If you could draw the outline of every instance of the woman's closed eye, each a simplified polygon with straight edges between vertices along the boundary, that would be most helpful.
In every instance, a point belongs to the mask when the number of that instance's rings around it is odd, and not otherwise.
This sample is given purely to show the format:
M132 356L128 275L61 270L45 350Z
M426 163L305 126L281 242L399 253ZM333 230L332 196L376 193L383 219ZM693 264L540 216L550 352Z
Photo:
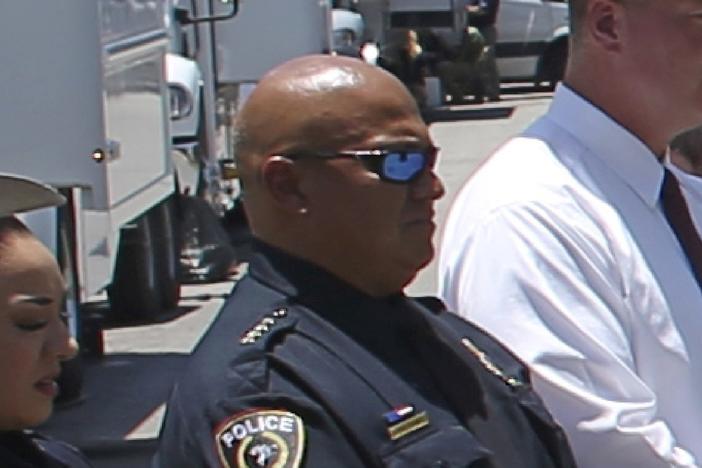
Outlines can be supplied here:
M22 320L15 323L15 326L19 329L23 331L30 332L38 331L42 329L47 326L48 322L47 320Z
M23 331L31 332L40 330L47 326L50 317L46 313L55 302L51 297L41 295L21 294L17 294L10 301L14 306L18 306L22 312L15 317L15 326L19 329Z

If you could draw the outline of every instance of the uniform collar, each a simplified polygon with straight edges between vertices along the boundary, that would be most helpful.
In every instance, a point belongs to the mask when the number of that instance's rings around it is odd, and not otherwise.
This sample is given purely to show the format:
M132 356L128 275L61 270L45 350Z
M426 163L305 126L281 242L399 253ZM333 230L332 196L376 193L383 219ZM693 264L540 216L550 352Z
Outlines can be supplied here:
M310 262L294 256L258 239L253 239L253 253L249 266L249 275L288 296L304 302L313 300L317 303L322 302L333 304L340 304L394 301L404 296L401 292L384 298L375 298L366 294L328 271Z
M663 167L654 153L637 137L593 104L564 84L559 84L556 91L548 113L549 118L585 146L588 151L587 157L597 158L638 195L649 207L654 208L658 201L664 174Z
M46 460L42 451L34 442L35 433L28 431L21 431L4 431L0 432L0 460L4 463L0 466L14 468L28 468L46 465Z
M407 349L408 331L406 295L399 293L388 297L376 298L368 295L348 284L327 271L311 263L293 256L260 241L255 241L254 252L249 265L249 273L252 278L280 292L287 297L288 305L300 305L352 338L358 344L370 351L385 362L394 362L393 367L401 372L401 368L406 364L400 357Z

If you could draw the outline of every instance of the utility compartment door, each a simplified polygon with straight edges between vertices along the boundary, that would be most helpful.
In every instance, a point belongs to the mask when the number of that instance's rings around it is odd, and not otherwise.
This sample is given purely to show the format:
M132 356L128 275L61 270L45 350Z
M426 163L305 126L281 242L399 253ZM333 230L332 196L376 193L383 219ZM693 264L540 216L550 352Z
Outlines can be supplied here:
M2 3L0 7L0 109L0 171L16 173L38 179L56 186L75 186L90 187L86 202L97 209L107 206L106 182L104 164L95 162L92 158L93 151L105 147L105 139L103 129L101 52L99 36L98 8L95 0L49 1L23 0Z
M168 41L162 2L139 0L128 2L114 2L102 0L102 27L104 55L104 88L106 133L114 157L108 162L108 176L112 223L119 226L141 214L173 191L173 182L171 174L168 96L164 70Z

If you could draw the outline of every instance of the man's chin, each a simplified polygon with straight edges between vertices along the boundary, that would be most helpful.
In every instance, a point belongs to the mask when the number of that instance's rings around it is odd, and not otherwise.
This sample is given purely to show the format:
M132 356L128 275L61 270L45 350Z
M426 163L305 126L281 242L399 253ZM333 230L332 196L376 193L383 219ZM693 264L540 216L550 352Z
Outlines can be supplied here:
M433 246L429 248L428 247L427 255L426 253L425 257L420 263L417 268L418 272L419 271L425 267L431 262L434 257L434 250Z
M436 225L433 220L434 219L428 218L430 219L421 219L411 222L406 223L403 227L405 229L416 229L429 232L429 236L433 235L434 230L436 229Z
M412 276L409 282L425 267L431 262L434 257L434 248L432 242L428 242L423 246L418 248L411 252L410 251L411 258L408 262L408 267L410 264L413 271Z

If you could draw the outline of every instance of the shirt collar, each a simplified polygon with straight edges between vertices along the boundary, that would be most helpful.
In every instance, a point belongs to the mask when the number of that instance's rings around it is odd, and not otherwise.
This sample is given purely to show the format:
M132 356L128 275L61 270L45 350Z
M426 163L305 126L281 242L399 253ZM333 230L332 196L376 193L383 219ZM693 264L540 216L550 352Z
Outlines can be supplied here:
M658 201L663 179L663 167L653 152L637 137L601 110L564 84L558 84L548 115L554 123L569 133L586 147L589 153L588 157L598 158L607 166L649 206L654 209Z

